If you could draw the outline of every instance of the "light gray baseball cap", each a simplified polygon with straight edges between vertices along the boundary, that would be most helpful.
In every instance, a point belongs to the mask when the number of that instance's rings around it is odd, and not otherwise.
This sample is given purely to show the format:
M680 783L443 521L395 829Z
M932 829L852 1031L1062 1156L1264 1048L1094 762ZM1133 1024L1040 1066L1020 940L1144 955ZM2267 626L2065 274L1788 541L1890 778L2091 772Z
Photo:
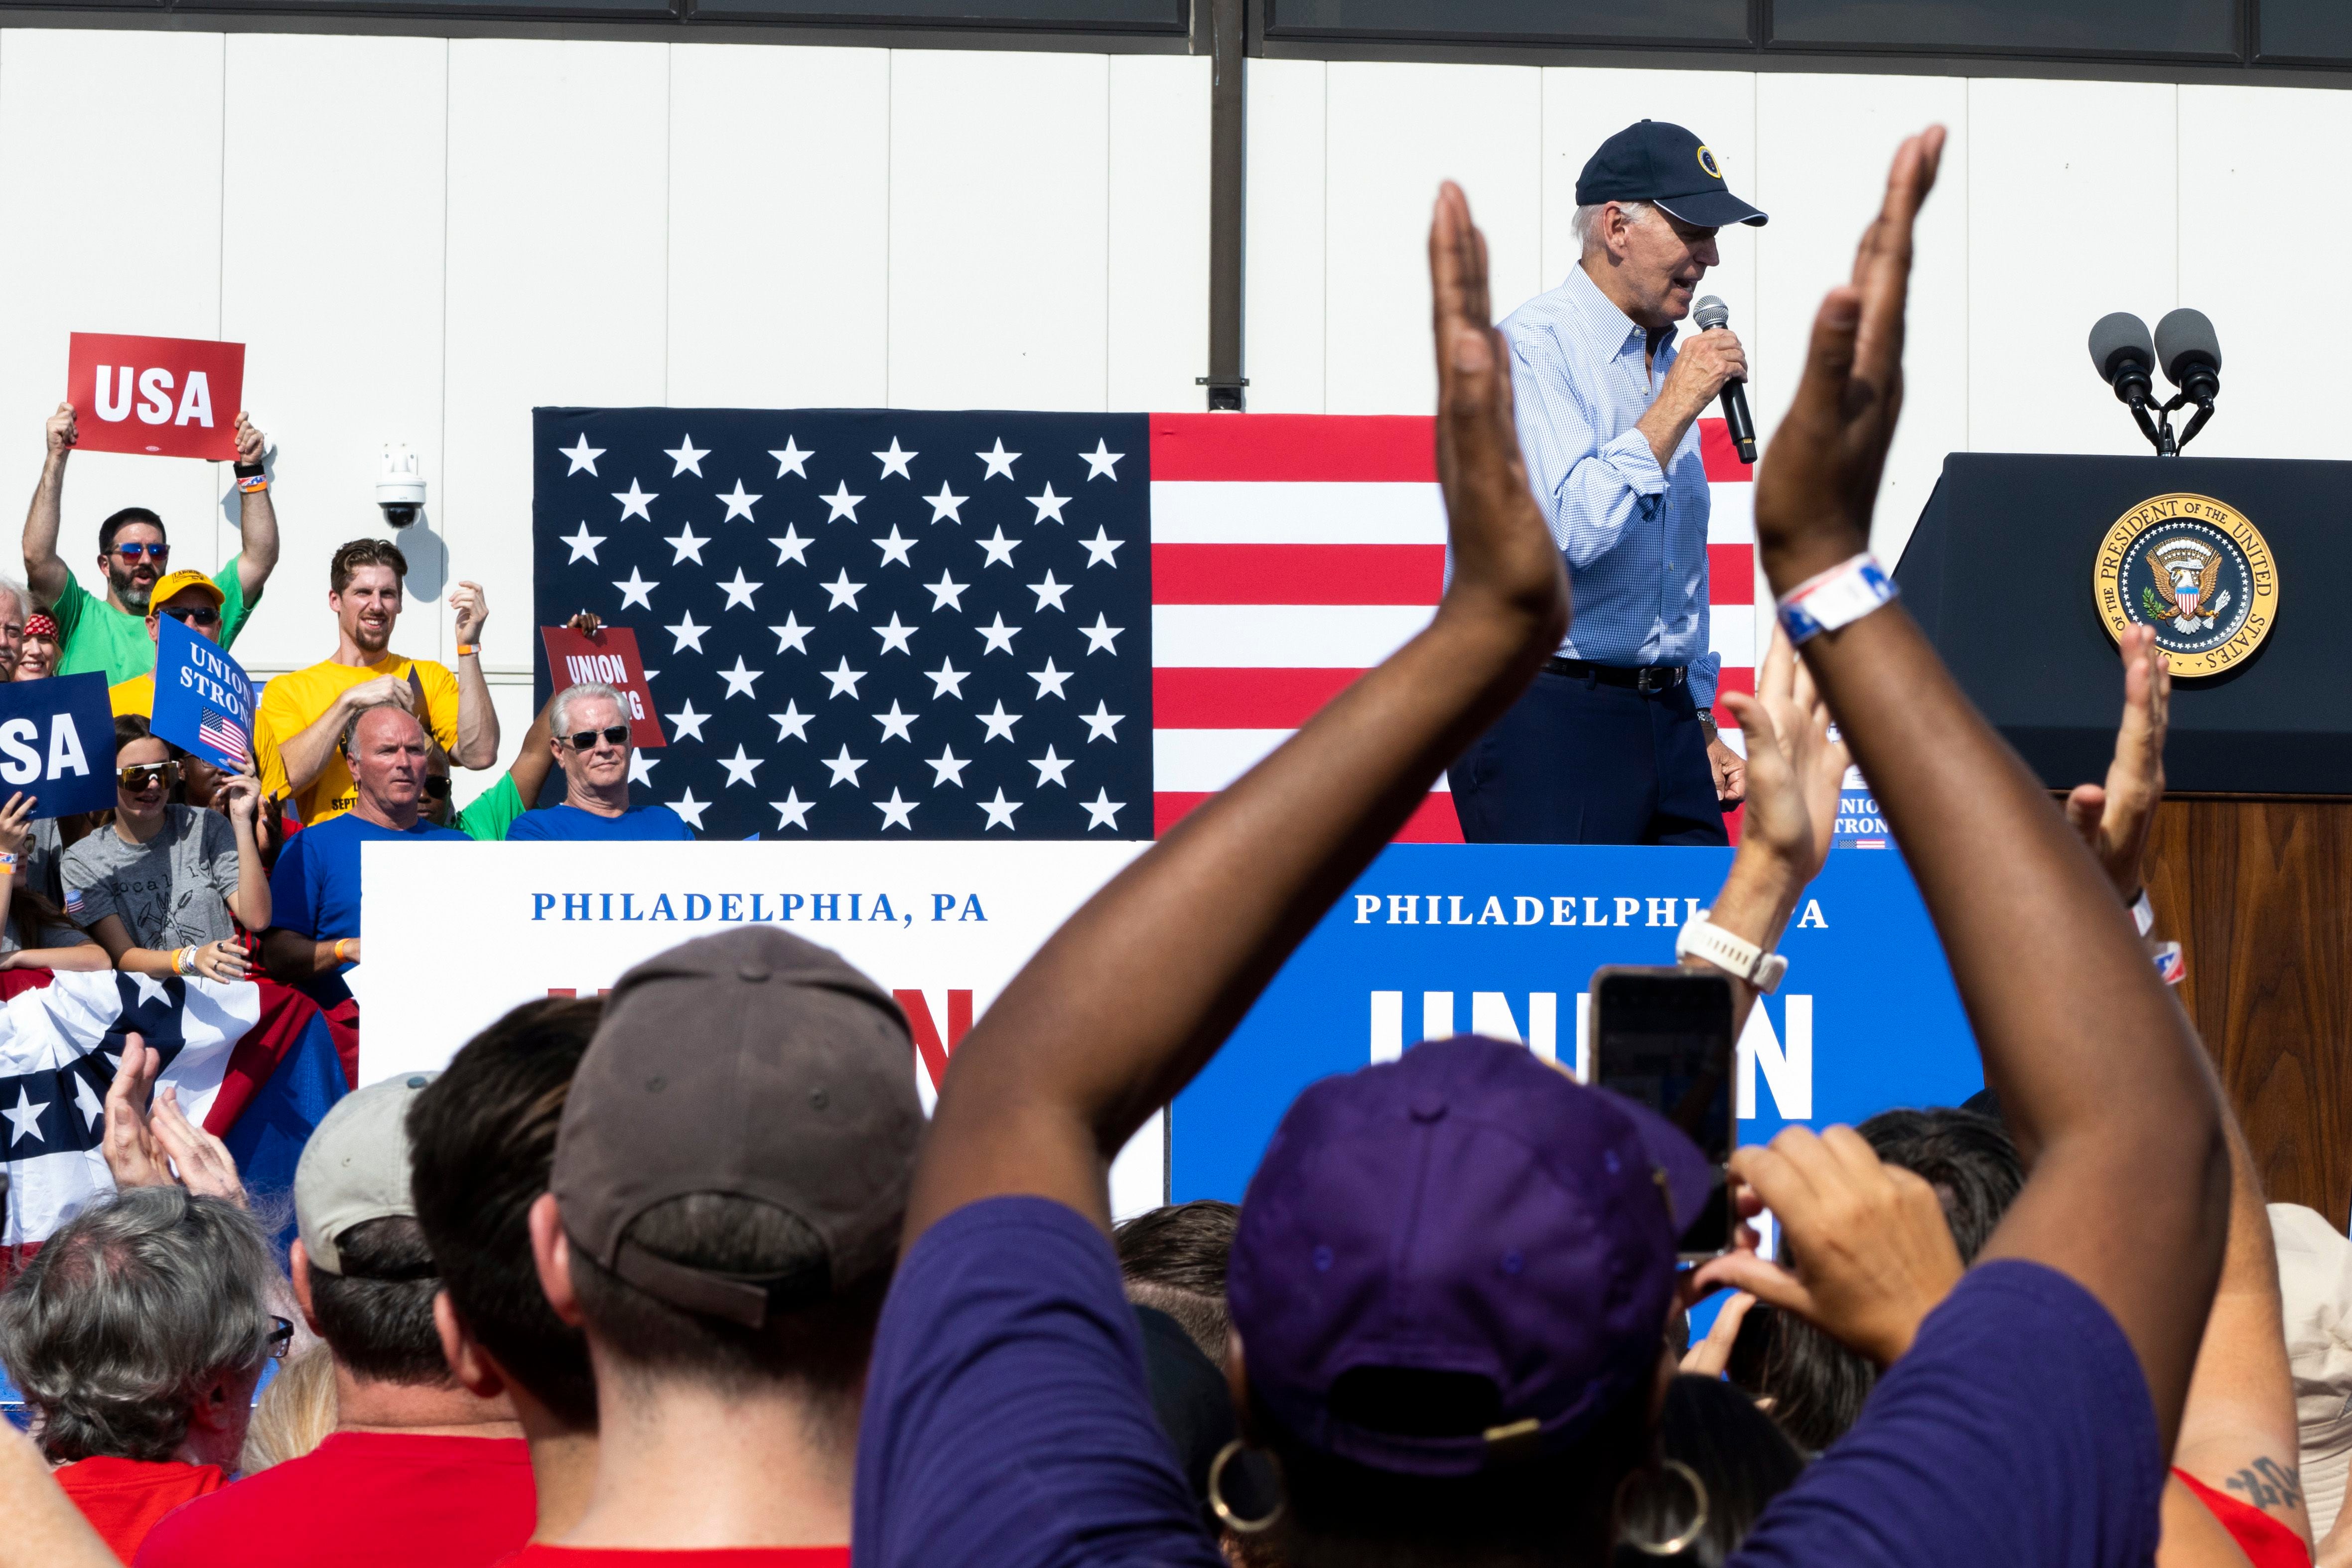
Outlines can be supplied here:
M341 1275L338 1238L356 1226L377 1218L415 1215L406 1119L415 1098L438 1073L408 1073L382 1080L346 1096L317 1124L299 1160L293 1186L298 1232L312 1267Z

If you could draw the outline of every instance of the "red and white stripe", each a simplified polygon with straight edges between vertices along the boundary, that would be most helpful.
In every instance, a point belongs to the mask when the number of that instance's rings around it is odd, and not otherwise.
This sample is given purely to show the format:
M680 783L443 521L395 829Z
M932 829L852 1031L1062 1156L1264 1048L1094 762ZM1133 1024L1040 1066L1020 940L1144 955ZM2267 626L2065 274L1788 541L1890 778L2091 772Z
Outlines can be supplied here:
M1160 833L1265 755L1339 690L1426 625L1442 591L1445 520L1435 474L1433 419L1426 416L1160 415L1151 417L1154 826ZM1739 462L1719 419L1702 420L1702 449L1713 497L1708 544L1712 647L1723 657L1722 689L1752 690L1756 645L1751 468ZM1402 842L1461 842L1460 826L1443 780L1398 836Z

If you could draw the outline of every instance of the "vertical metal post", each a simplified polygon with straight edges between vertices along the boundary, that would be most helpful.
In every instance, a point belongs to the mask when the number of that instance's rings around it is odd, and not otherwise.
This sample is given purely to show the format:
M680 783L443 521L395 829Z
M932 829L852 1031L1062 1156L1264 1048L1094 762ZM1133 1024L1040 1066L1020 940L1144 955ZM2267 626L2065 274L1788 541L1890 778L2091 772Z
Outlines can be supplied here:
M1212 411L1241 411L1244 405L1244 295L1246 99L1244 90L1245 0L1209 0L1213 70L1211 143L1211 212L1209 300L1209 374L1197 381L1207 389L1207 407Z

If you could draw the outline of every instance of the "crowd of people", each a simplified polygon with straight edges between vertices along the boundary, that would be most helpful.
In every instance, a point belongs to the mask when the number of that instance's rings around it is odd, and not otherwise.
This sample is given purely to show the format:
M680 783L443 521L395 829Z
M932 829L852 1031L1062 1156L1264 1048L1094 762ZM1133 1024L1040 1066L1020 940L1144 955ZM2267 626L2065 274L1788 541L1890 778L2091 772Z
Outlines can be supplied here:
M727 930L638 963L606 995L519 1007L433 1072L380 1081L340 1101L301 1154L286 1268L224 1147L185 1116L135 1039L106 1095L104 1154L118 1191L58 1228L0 1298L0 1355L35 1413L31 1436L0 1435L0 1564L719 1563L871 1568L1579 1568L1607 1563L2222 1565L2352 1561L2337 1514L2346 1474L2352 1241L2311 1211L2269 1206L2227 1100L2132 916L2161 775L2169 676L2149 636L2126 636L2115 764L2058 809L1967 702L1899 604L1854 602L1771 647L1753 693L1727 698L1745 736L1743 838L1705 921L1748 954L1769 955L1826 853L1846 766L1864 767L1935 922L1982 1053L1987 1094L1739 1148L1730 1163L1740 1215L1773 1215L1781 1242L1679 1267L1676 1241L1711 1173L1674 1125L1512 1045L1465 1036L1311 1085L1286 1111L1240 1205L1191 1202L1112 1226L1107 1168L1131 1134L1202 1068L1291 951L1559 644L1572 612L1560 558L1528 489L1478 230L1449 184L1430 235L1450 583L1433 623L1096 895L1034 957L957 1048L927 1129L892 994L834 953L768 926ZM265 718L277 756L182 804L186 763L127 715L116 820L62 850L79 915L19 883L11 925L33 954L92 944L124 969L245 973L226 921L264 930L263 960L329 1001L357 947L352 845L389 833L608 837L626 817L625 711L612 692L575 687L491 800L444 828L446 763L480 766L496 740L478 686L385 653L400 602L397 552L355 544L337 558L340 653ZM1802 381L1756 487L1762 567L1790 602L1866 555L1873 497L1897 418L1913 223L1944 147L1938 130L1905 143L1853 271L1817 315ZM90 660L91 600L46 627L49 669ZM278 788L317 811L257 875ZM212 582L224 641L260 582ZM565 773L569 816L520 812L553 767ZM22 801L0 810L0 853L30 854ZM1760 968L1688 954L1728 976L1744 1016Z
M346 542L330 561L327 605L335 619L336 647L324 660L263 683L247 762L235 771L152 732L159 621L168 616L224 649L231 648L274 572L279 550L264 434L240 413L236 428L242 550L216 574L173 569L164 521L148 508L121 508L98 528L103 596L92 595L57 552L67 470L77 438L76 410L63 404L47 424L47 456L23 533L27 586L0 576L0 682L101 674L116 720L117 804L108 812L36 817L37 799L19 791L0 808L0 965L236 980L264 976L300 987L324 1008L348 1058L356 1049L357 1009L343 976L362 958L358 846L373 839L688 840L692 833L668 807L629 804L633 751L624 695L606 684L574 685L555 692L533 722L512 765L467 805L453 803L452 770L492 768L501 736L478 650L488 607L479 584L461 581L450 593L458 653L456 668L393 651L409 565L397 544L372 537ZM555 772L565 778L562 801L537 805ZM593 634L599 620L584 611L570 626Z

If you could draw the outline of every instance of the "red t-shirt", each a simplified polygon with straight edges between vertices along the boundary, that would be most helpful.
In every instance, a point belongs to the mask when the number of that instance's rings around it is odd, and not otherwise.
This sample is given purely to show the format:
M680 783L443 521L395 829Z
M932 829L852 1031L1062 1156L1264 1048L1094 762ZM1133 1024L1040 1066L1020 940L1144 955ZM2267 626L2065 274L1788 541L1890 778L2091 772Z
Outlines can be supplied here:
M175 1513L149 1535L136 1560L141 1568L208 1568L229 1563L243 1568L299 1568L331 1563L356 1568L489 1568L526 1542L536 1523L536 1498L526 1443L520 1439L336 1432L311 1453L241 1479Z
M226 1484L220 1467L169 1461L142 1461L113 1457L96 1457L71 1463L53 1472L54 1479L118 1558L130 1563L152 1529L167 1514L191 1500L216 1491Z
M673 1549L572 1548L531 1542L499 1568L641 1568L653 1563L677 1564L681 1568L850 1568L850 1546Z
M2254 1568L2310 1568L2312 1554L2300 1537L2285 1524L2250 1503L2212 1488L2176 1467L2173 1472L2207 1508L2238 1544Z

